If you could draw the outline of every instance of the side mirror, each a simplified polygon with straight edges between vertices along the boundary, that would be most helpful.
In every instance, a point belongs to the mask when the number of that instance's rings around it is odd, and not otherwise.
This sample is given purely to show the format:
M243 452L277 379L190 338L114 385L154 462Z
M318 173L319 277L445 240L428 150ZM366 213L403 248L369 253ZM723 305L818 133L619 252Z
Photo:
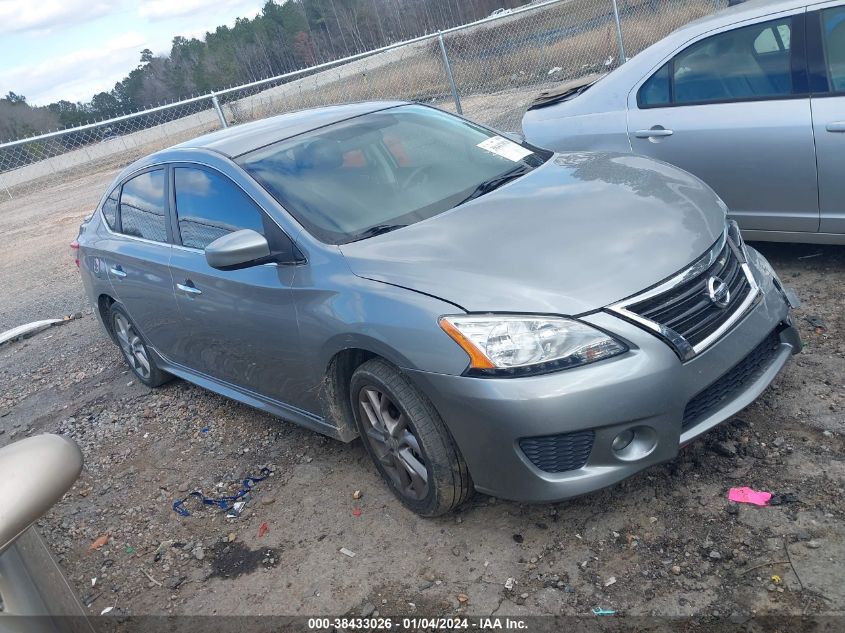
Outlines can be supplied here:
M242 229L225 235L208 244L205 249L205 256L209 265L214 268L224 270L232 270L244 268L261 263L271 257L271 250L267 239L256 231L249 229Z
M33 523L44 514L69 490L80 474L83 463L82 453L77 445L69 439L54 434L43 434L18 441L0 449L0 497L3 501L4 510L0 514L0 552L4 551Z

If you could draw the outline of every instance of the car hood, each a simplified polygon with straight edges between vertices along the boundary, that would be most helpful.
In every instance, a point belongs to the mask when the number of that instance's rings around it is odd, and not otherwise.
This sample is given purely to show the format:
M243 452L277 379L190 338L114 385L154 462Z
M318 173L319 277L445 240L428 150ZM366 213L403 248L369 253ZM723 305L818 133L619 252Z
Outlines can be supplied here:
M342 252L354 274L439 297L472 312L502 311L575 315L596 310L648 288L690 264L710 247L724 231L726 210L720 199L701 180L668 164L633 155L581 152L556 155L531 173L459 207L394 232L340 246Z

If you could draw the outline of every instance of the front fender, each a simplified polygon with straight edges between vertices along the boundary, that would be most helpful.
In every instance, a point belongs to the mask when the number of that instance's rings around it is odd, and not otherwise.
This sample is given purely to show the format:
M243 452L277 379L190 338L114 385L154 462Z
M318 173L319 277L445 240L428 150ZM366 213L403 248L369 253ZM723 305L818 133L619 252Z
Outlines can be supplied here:
M299 323L305 349L315 351L315 366L322 374L336 353L349 349L360 349L380 356L401 368L447 374L459 375L467 368L469 358L439 327L438 320L443 315L464 312L448 302L410 290L385 283L353 276L346 280L342 289L322 290L308 298L307 309L298 311Z
M332 409L334 405L343 404L345 385L337 384L338 377L347 375L331 365L341 352L358 349L366 355L378 355L402 369L457 375L465 370L469 362L468 356L438 325L439 317L446 314L463 313L461 309L446 301L401 287L356 276L349 268L341 254L309 248L309 263L298 271L292 287L303 353L308 365L301 370L309 372L309 382L316 387L309 391L307 409L320 413L343 426L345 417Z

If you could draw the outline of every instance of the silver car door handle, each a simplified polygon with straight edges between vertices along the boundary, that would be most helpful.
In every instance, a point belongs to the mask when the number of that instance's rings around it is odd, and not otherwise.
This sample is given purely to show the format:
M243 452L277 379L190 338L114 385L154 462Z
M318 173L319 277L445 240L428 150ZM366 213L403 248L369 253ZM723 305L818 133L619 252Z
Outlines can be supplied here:
M201 295L203 291L193 286L189 286L184 284L180 284L176 284L177 289L190 295Z
M826 129L828 132L837 133L845 133L845 121L841 121L837 122L832 122L827 124Z
M127 277L127 273L117 266L110 268L110 273L119 278L123 278Z
M667 129L658 128L656 129L636 130L635 135L638 138L667 137L673 135L673 130Z

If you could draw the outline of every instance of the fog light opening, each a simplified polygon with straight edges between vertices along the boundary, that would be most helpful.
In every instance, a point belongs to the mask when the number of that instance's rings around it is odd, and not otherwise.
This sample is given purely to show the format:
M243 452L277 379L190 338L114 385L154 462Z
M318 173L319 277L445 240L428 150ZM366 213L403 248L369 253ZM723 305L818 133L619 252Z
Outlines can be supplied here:
M651 454L656 448L658 437L656 431L652 427L646 426L637 426L625 430L618 433L612 441L611 448L615 457L620 460L625 461L636 461L644 458Z
M620 452L630 445L636 435L632 429L628 429L618 434L613 440L611 447L614 452Z

